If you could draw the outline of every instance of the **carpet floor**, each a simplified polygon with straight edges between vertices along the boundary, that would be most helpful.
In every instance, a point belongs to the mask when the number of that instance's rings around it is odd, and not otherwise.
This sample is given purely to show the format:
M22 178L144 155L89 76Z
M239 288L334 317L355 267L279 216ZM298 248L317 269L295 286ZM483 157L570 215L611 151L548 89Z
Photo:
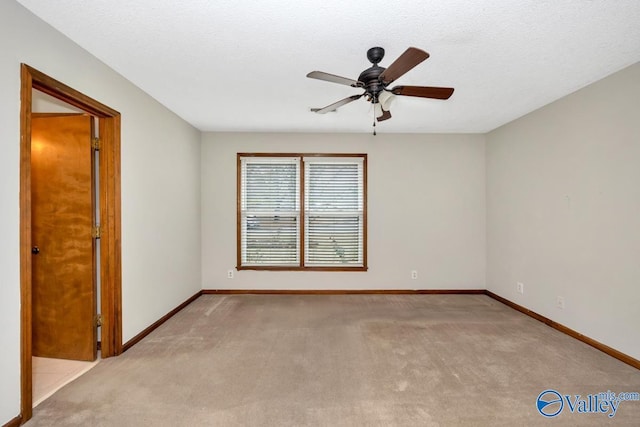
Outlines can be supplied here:
M640 425L640 401L623 401L617 406L615 416L585 411L596 408L593 397L601 392L640 392L640 371L483 295L203 295L121 356L105 360L38 406L27 426L419 426ZM539 395L548 388L558 391L562 400L542 409L548 413L563 409L555 418L545 418L535 406ZM556 395L547 393L542 400L552 401Z

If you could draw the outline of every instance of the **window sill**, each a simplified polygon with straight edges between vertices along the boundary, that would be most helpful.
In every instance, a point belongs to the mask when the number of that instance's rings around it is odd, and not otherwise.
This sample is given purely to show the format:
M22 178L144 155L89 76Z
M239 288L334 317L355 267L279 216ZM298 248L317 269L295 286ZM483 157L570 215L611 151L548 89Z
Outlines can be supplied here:
M311 267L283 266L243 266L235 268L239 271L245 270L262 271L305 271L328 272L366 272L369 267L363 266L337 267L332 266L322 267L317 266Z

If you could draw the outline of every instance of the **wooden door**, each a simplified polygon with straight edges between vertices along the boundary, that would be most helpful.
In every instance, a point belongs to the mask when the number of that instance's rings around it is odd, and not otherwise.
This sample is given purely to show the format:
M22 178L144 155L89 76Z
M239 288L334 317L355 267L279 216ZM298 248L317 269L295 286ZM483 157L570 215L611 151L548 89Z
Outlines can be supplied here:
M32 343L34 356L81 360L95 360L97 351L96 322L95 243L92 234L94 222L94 204L92 148L92 119L89 115L32 114L31 163L32 233Z

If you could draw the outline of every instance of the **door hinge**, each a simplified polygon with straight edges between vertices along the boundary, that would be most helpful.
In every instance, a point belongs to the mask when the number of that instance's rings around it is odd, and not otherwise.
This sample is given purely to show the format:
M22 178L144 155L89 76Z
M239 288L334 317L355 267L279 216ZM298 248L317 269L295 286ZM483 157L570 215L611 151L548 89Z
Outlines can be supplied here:
M94 150L99 151L101 148L101 143L100 138L96 137L92 139L91 146Z
M101 327L103 323L103 318L101 314L97 314L95 318L95 323L97 327Z
M99 239L101 236L101 226L97 225L92 228L92 237L96 239Z

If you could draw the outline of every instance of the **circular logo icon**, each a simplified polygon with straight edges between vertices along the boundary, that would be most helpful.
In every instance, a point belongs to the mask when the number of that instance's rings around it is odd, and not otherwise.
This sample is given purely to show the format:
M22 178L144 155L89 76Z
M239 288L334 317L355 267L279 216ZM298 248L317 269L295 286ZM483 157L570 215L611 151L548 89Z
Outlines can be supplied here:
M549 389L542 392L537 398L537 409L542 416L549 417L554 417L561 413L564 407L564 403L561 395L557 391Z

